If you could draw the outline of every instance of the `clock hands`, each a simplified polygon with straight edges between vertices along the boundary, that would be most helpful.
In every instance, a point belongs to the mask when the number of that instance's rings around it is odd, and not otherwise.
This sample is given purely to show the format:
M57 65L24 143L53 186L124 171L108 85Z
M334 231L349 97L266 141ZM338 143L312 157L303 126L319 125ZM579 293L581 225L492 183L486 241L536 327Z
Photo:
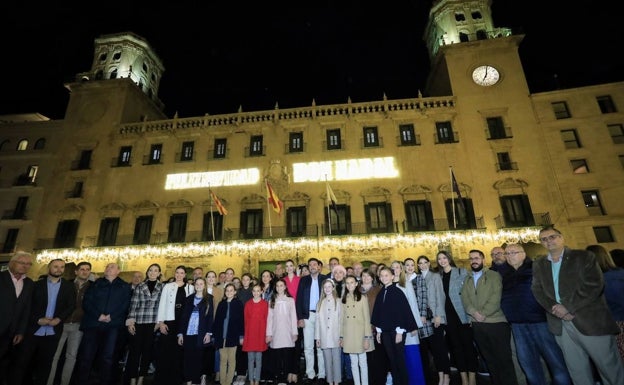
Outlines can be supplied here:
M483 79L483 81L485 81L487 77L489 67L487 65L485 68L485 73Z

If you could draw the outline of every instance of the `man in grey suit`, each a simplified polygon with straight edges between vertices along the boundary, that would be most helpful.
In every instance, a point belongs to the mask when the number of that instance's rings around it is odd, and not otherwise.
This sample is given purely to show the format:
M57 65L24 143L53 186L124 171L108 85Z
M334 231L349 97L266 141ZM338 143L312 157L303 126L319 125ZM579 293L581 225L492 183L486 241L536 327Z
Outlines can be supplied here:
M533 265L533 279L531 289L536 299L546 310L549 331L553 334L563 353L571 378L575 384L595 384L590 360L595 364L603 383L611 385L624 384L624 365L618 351L615 337L620 331L607 306L604 296L604 280L594 254L584 250L574 250L565 246L565 240L560 231L553 226L547 226L540 231L539 236L543 246L550 252L547 256L537 259Z
M30 311L31 300L34 283L27 275L33 263L33 258L30 253L19 251L12 256L8 265L8 270L0 272L0 367L0 373L6 373L6 360L9 352L13 347L21 342L26 331L27 321Z

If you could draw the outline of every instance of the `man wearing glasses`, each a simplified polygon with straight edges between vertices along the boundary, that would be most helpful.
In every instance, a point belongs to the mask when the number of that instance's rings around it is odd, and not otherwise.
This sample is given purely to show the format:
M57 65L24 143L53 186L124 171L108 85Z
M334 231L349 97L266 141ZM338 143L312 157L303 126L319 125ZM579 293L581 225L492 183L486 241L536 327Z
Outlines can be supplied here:
M504 255L507 263L502 264L498 270L502 277L503 287L501 301L501 307L511 327L518 361L527 379L527 384L545 384L549 383L542 364L541 357L548 366L553 385L563 385L570 384L571 380L563 358L563 354L553 335L548 330L545 311L536 300L531 290L533 261L527 257L522 244L509 244L505 249Z
M533 280L531 289L536 299L546 311L549 330L553 334L562 351L571 377L575 384L595 384L590 360L596 365L603 384L624 384L624 365L618 352L615 336L620 330L610 313L603 294L604 284L602 273L598 265L594 254L585 250L571 249L565 246L565 240L560 231L551 225L542 229L539 234L540 241L549 252L547 256L537 259L533 266Z

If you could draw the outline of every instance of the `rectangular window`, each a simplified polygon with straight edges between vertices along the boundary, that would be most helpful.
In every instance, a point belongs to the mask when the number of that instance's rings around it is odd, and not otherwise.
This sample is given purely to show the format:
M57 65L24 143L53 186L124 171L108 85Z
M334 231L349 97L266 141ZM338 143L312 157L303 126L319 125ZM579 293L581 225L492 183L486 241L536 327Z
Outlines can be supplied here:
M452 143L456 142L452 128L451 121L447 121L443 122L436 122L436 144L447 143Z
M561 130L561 137L564 143L565 148L567 149L571 149L580 148L582 147L579 139L577 133L576 129L568 129L564 130Z
M289 152L293 153L294 152L303 152L303 132L292 132L290 133L289 134Z
M399 124L400 144L403 146L411 146L419 144L415 133L414 124Z
M105 218L101 220L100 228L98 237L97 246L113 246L116 244L116 240L119 224L119 217L111 217L109 218Z
M462 197L461 199L456 198L452 199L445 199L445 207L449 229L476 229L476 220L472 200L466 197Z
M326 235L346 235L351 233L351 225L350 210L349 206L342 204L336 206L337 212L330 208L328 218L328 211L326 207L325 211L326 227L325 226ZM329 229L327 225L330 225Z
M378 130L376 126L371 126L367 127L363 127L364 145L364 147L378 147L379 143Z
M203 219L202 230L202 241L219 241L223 239L223 216L216 210L210 212L204 213Z
M609 132L610 135L614 144L623 144L624 142L624 126L621 124L609 124L611 125L607 125Z
M486 119L488 130L488 139L503 139L509 137L506 132L502 117L490 117Z
M365 206L365 214L367 225L367 233L381 233L392 232L393 227L392 224L392 219L391 204L384 202L380 202L376 203L371 203Z
M608 226L596 226L598 227L593 227L594 235L595 233L596 241L599 243L608 243L615 242L615 240L612 232L610 227Z
M227 139L225 138L217 138L215 140L213 152L213 158L218 159L222 159L226 157Z
M623 169L624 167L624 155L620 155L618 156L621 166L622 164Z
M534 221L533 216L529 200L527 195L509 195L500 197L500 202L503 213L504 222L504 227L511 227L534 226Z
M38 165L30 165L27 170L27 174L30 183L35 183L38 171Z
M515 162L512 162L510 156L508 152L498 152L497 155L497 170L500 171L516 170L517 166Z
M612 99L610 95L606 95L604 96L598 96L596 99L602 114L618 112L617 111L617 110Z
M289 207L287 210L287 235L291 237L298 237L306 235L306 210L305 206L300 206L298 207Z
M143 215L136 218L134 231L133 238L133 244L137 245L142 244L149 244L151 239L151 232L153 219L153 215Z
M68 197L71 198L81 198L83 194L84 181L76 181L71 191L69 192Z
M163 145L159 143L160 144L152 144L150 149L150 153L148 163L151 164L157 164L161 163L162 153L162 149Z
M587 163L585 159L572 159L574 160L570 160L570 163L574 174L582 174L589 173L589 169Z
M263 211L260 209L250 209L245 211L241 212L241 238L248 239L258 239L262 238L263 230Z
M582 195L585 206L590 216L594 216L605 215L605 212L600 200L599 192L596 190L588 190L586 191L581 191Z
M26 209L29 197L27 196L21 196L20 198L19 196L14 209L13 215L13 219L26 219Z
M187 213L182 213L178 214L171 214L169 222L168 243L174 243L185 242L186 235Z
M250 150L249 155L252 156L262 156L263 154L263 136L261 135L252 135L250 141Z
M129 166L131 158L132 146L122 146L119 153L117 162L117 166Z
M84 150L82 151L81 151L79 160L76 169L82 170L90 168L90 164L92 155L92 150Z
M194 142L192 141L187 141L182 143L182 145L180 157L180 161L191 161L193 160L194 152Z
M327 146L327 150L330 150L341 149L341 138L340 129L328 129L326 132Z
M71 248L75 247L75 244L79 222L78 220L65 220L58 223L54 241L53 246L55 248Z
M424 200L418 200L416 201L409 201L405 203L405 207L407 226L407 231L419 231L434 230L434 225L431 202Z
M571 116L567 103L563 101L559 101L561 102L554 102L551 104L553 109L554 114L556 119L563 119L570 118Z

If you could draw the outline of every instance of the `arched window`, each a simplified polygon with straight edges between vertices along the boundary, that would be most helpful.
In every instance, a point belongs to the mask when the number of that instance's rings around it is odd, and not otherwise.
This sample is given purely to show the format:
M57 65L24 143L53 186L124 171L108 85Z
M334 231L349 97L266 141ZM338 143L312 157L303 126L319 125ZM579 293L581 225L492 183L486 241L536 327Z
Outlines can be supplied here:
M45 138L40 138L35 142L34 147L34 149L37 150L43 149L45 148L46 140Z
M117 77L117 69L115 69L111 72L110 77L110 79L116 79Z
M28 145L28 141L25 139L23 139L19 141L16 149L19 151L22 151L27 150Z

